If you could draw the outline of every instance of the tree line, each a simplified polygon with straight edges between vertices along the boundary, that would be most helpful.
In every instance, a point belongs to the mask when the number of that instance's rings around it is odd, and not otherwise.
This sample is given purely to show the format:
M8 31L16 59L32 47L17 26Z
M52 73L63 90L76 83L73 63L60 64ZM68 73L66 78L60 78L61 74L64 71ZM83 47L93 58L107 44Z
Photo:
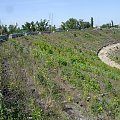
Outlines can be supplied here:
M45 18L44 20L40 19L42 20L34 22L33 21L31 22L27 22L23 25L20 27L19 28L17 23L14 25L8 25L10 26L4 25L0 25L0 33L3 34L10 34L20 32L29 32L42 31L46 31L52 29L53 29L48 23L48 22Z
M111 27L119 28L119 25L114 25L114 23L112 19L111 22L107 23L102 25L101 28L113 28Z
M65 22L62 22L61 26L63 30L70 29L79 29L79 30L92 27L93 29L93 24L91 24L88 22L83 21L82 19L78 20L73 18L71 18ZM91 23L93 23L92 21Z
M57 29L55 25L52 26L52 24L51 26L49 20L43 19L42 21L42 19L39 21L35 21L37 22L31 21L33 22L27 22L20 27L19 28L17 23L14 25L8 25L10 26L4 25L0 25L0 34L9 34L21 32L23 33L24 32L34 32L39 31L37 32L46 31L56 31L58 28ZM65 30L72 30L70 29L78 30L90 28L94 28L94 20L92 16L90 22L86 21L85 21L82 19L76 20L78 19L72 18L68 19L66 22L62 22L60 28L58 29ZM110 22L112 23L104 24L100 27L103 28L119 27L117 26L119 25L114 25L113 21Z
M56 31L56 29L57 29L55 25L52 26L52 24L51 26L49 20L43 19L42 21L42 19L39 21L35 21L37 22L31 21L33 22L27 22L23 25L20 27L19 28L17 23L14 25L8 25L10 26L4 25L0 25L0 34L10 34L20 32L28 32L43 31ZM86 22L83 20L82 19L78 20L74 18L71 18L65 22L62 22L61 25L60 29L64 30L75 29L83 29L91 27L93 27L93 18L91 18L91 23L87 22Z

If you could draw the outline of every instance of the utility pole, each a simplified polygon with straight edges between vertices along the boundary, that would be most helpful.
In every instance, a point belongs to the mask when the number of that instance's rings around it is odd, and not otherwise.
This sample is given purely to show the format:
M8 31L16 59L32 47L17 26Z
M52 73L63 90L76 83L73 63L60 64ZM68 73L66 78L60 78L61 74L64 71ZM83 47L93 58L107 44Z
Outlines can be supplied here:
M52 27L53 25L53 14L52 12L51 24Z
M53 20L53 13L50 13L49 16L49 18L50 30L52 32Z
M51 12L49 15L49 23L48 21L50 31L51 33Z
M49 14L49 25L51 21L50 22L51 18L51 14Z

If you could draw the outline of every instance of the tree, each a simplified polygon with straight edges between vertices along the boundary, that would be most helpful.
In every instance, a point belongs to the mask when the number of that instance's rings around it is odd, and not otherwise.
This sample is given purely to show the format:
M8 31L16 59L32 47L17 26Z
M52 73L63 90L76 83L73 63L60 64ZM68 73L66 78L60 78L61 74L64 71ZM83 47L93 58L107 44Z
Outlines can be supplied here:
M79 29L83 29L88 28L91 26L89 22L84 22L81 18L79 21Z
M63 30L70 29L80 29L78 30L88 28L91 26L89 22L85 22L81 19L79 20L72 18L71 18L65 22L62 22L61 27Z
M20 26L19 28L17 23L14 25L9 25L7 29L7 25L6 28L8 32L8 34L17 33L21 32L22 30L21 28L20 30Z
M49 29L47 30L51 31L51 32L56 30L56 26L54 25L55 26L49 25Z
M17 27L16 25L10 25L8 26L9 34L15 33L17 30L16 26Z
M89 22L83 22L83 28L85 29L86 28L90 28L91 26Z
M8 30L7 25L5 25L4 24L3 29L2 33L3 32L2 34L8 34Z
M7 25L0 25L0 32L1 36L3 34L8 34L8 30Z
M78 28L79 24L80 23L76 20L78 19L71 18L68 20L67 20L65 24L66 24L67 29L78 29L79 27Z
M114 24L112 19L111 22L111 27L114 27Z
M23 30L26 30L27 32L31 32L31 23L27 22L23 25L22 26Z
M52 31L55 31L56 30L56 26L54 26L56 25L52 26Z
M110 28L111 27L111 23L106 23L108 24L104 24L100 27L103 28Z
M31 24L30 27L31 31L34 32L36 31L36 25L33 21L29 24Z
M91 26L93 29L94 22L93 17L91 17Z
M45 18L44 20L41 19L39 23L37 20L36 25L36 27L38 31L47 31L49 28L48 22Z
M79 21L77 19L71 18L65 22L62 22L61 27L63 30L70 29L79 29Z
M79 19L79 30L83 28L84 24L83 26L83 19Z
M66 23L62 22L61 27L63 30L66 30Z
M2 36L2 30L3 32L2 26L1 24L0 27L0 33Z

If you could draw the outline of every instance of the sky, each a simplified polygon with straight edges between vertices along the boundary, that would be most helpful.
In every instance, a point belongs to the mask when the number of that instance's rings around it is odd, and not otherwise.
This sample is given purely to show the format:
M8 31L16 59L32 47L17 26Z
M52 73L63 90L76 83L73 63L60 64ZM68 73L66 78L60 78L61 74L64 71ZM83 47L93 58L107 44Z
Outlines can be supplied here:
M50 24L54 24L59 27L61 24L61 22L64 22L70 18L82 19L85 21L89 21L90 23L90 18L93 17L94 19L94 25L97 26L110 22L112 19L114 22L114 24L120 24L120 13L119 15L120 9L120 0L0 0L0 23L9 25L10 24L14 24L17 22L19 26L20 26L26 22L30 22L33 21L35 22L40 20L41 19L45 19L50 20Z

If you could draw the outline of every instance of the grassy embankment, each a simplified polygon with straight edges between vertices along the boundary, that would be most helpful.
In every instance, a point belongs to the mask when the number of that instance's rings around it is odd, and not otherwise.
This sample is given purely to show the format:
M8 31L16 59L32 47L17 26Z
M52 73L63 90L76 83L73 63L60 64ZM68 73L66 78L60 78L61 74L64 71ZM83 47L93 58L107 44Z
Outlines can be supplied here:
M50 120L58 119L62 120L73 119L78 118L80 113L84 117L92 119L103 118L106 120L119 120L120 118L120 69L112 68L101 62L97 55L98 50L105 45L120 41L120 31L118 30L112 31L114 30L87 30L85 31L76 31L57 33L52 34L48 35L32 36L24 37L7 41L0 45L0 62L1 86L2 94L0 94L2 106L1 109L1 119L8 119L12 120L12 118L22 119L26 119L31 116L35 120L45 119L47 120L52 119Z

